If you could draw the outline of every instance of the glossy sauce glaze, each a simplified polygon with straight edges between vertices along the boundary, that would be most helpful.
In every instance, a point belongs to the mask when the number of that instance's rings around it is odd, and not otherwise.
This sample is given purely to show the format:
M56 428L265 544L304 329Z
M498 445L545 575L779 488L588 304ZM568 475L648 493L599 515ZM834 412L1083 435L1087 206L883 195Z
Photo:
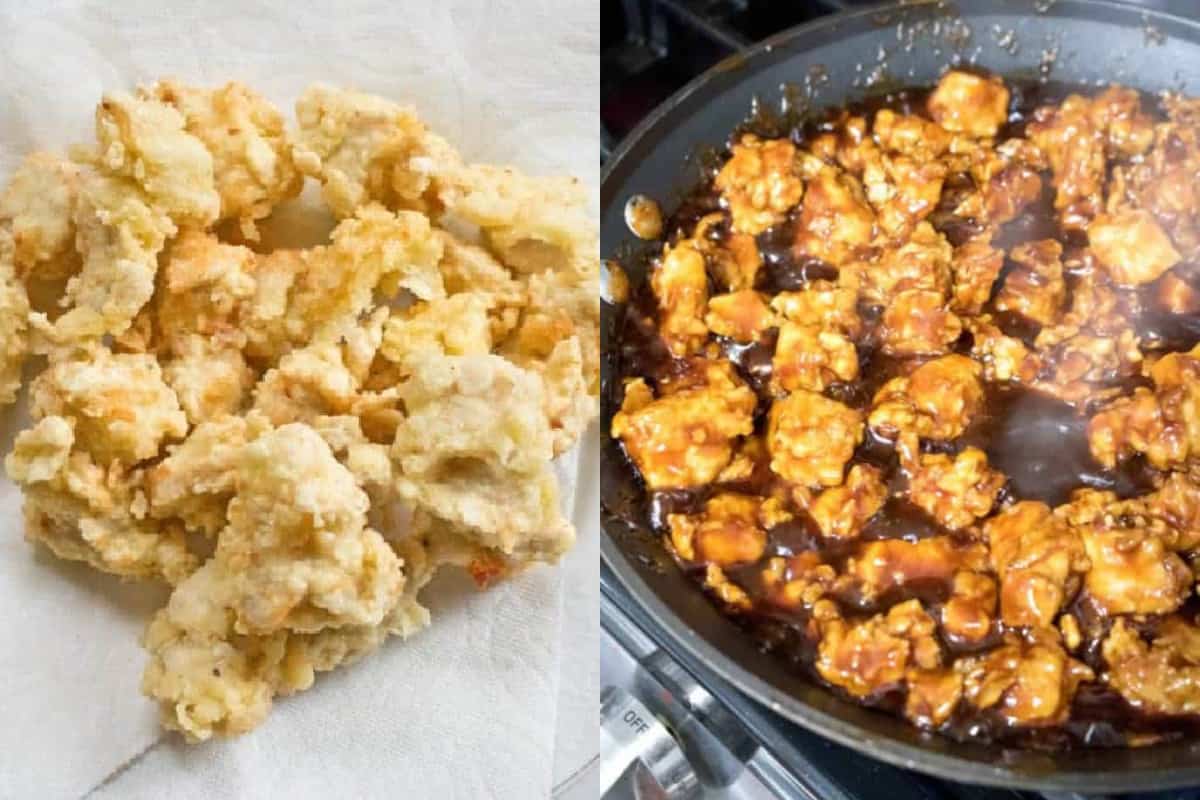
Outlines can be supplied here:
M1151 490L1162 476L1139 455L1107 470L1091 456L1087 438L1087 412L1025 387L985 383L985 408L961 436L948 441L922 441L922 451L954 453L968 446L978 447L1007 479L995 505L1035 499L1056 507L1082 486L1107 490L1128 498ZM890 493L882 509L866 523L857 539L841 541L823 537L814 520L801 510L789 521L770 529L765 554L757 564L729 569L729 577L746 590L754 606L733 616L764 649L826 686L814 668L818 646L803 616L764 601L760 564L768 558L812 551L839 570L861 543L884 539L918 540L938 535L965 541L966 532L949 530L903 497L906 479L893 446L867 429L852 461L877 467ZM1041 727L1014 727L993 709L980 711L962 703L936 731L951 738L1048 749L1125 746L1200 735L1200 718L1155 715L1140 711L1099 680L1083 682L1074 696L1069 717L1063 724ZM698 514L707 499L724 492L769 496L781 481L762 457L747 478L683 490L646 491L632 463L628 464L637 490L606 510L632 527L667 534L669 514ZM658 310L648 280L634 288L619 327L616 379L641 377L656 385L686 372L686 361L674 357L658 332ZM838 270L815 258L795 254L795 211L786 220L755 236L762 263L753 288L767 294L804 289L815 280L837 280ZM912 365L883 351L878 333L882 308L860 304L865 330L856 340L860 378L827 386L824 395L866 413L878 388ZM1200 342L1200 319L1193 313L1170 313L1155 302L1153 285L1128 293L1128 306L1143 349L1186 350ZM1064 245L1064 264L1087 244L1085 236L1061 230L1053 204L1054 190L1045 172L1042 195L1001 228L993 244L1006 251L1022 242L1053 237ZM771 328L758 342L742 343L714 335L710 340L758 396L754 433L765 431L777 330ZM846 620L862 619L907 599L918 598L935 619L952 592L948 575L930 574L871 598L844 591L833 597ZM997 141L1021 135L1035 108L1058 102L1073 91L1093 95L1093 90L1053 84L1011 83L1010 116ZM956 247L980 232L980 225L951 213L973 187L968 175L949 175L929 222ZM760 115L735 132L787 138L801 146L819 133L836 130L844 114L829 111L824 117L800 121ZM683 200L664 225L664 240L673 243L690 235L698 220L722 208L710 176ZM1112 622L1079 591L1064 610L1077 617L1086 636L1077 656L1099 674L1104 667L1099 645ZM901 90L848 106L850 113L870 117L882 108L923 116L928 90ZM986 652L1000 644L1005 628L998 618L982 641L958 641L939 632L941 647L951 655ZM989 308L1003 332L1031 344L1039 328L1017 315ZM834 686L830 689L853 701L900 714L904 694L891 689L865 698L851 696ZM1139 375L1113 378L1123 392L1145 382ZM724 223L709 227L707 235L718 240L729 234L728 214ZM1191 282L1200 275L1200 266L1184 265L1175 271ZM965 331L952 350L970 352L971 334ZM1179 613L1193 617L1200 609L1194 594ZM1157 619L1151 614L1138 620L1151 633ZM1000 285L1013 263L1007 262L992 291ZM1155 109L1154 98L1145 97L1143 108ZM1067 270L1068 293L1076 278Z

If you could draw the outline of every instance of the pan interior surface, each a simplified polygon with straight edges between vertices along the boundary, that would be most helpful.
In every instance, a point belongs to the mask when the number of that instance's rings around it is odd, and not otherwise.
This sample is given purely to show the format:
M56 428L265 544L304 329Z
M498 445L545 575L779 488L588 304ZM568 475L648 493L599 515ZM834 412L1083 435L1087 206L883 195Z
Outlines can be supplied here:
M1061 0L1036 13L1032 0L982 0L970 2L890 6L828 18L778 35L716 66L663 104L629 136L605 167L601 194L603 256L618 259L635 285L644 278L644 251L624 226L624 200L644 193L659 200L667 212L696 180L702 154L719 148L756 102L767 109L784 102L834 106L894 87L932 85L949 64L966 63L1024 81L1044 75L1059 83L1096 85L1117 82L1147 91L1173 90L1200 93L1187 79L1200 77L1200 24L1116 3ZM1050 753L961 743L917 730L899 719L843 701L759 650L752 639L717 610L672 561L653 534L628 523L616 510L627 506L639 490L619 448L607 434L615 406L617 310L605 302L602 309L603 378L602 397L602 556L630 591L675 641L742 691L799 724L864 753L896 765L963 782L1057 791L1114 792L1200 785L1200 741L1127 749L1080 749Z

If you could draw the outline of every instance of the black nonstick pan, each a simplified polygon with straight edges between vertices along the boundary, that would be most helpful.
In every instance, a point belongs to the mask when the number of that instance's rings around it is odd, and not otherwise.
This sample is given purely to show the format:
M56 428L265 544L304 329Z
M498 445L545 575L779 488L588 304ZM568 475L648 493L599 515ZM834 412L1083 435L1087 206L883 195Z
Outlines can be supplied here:
M826 18L778 35L714 67L668 100L633 131L605 166L602 182L602 247L605 258L620 257L634 285L642 279L634 240L623 220L625 201L640 192L660 200L666 212L696 174L697 153L720 146L756 102L777 105L787 84L804 97L806 83L816 106L840 105L890 85L932 85L952 58L1026 81L1045 73L1056 82L1097 85L1113 81L1151 91L1173 89L1200 93L1200 23L1104 0L966 0L879 7ZM602 489L603 558L638 601L681 646L742 691L804 727L883 761L957 781L1046 790L1107 793L1200 785L1200 741L1130 749L1083 749L1050 753L962 743L922 733L898 719L845 702L759 650L751 638L717 610L671 561L656 536L619 513L637 492L628 464L606 432L615 408L616 308L604 303L602 335L604 350Z

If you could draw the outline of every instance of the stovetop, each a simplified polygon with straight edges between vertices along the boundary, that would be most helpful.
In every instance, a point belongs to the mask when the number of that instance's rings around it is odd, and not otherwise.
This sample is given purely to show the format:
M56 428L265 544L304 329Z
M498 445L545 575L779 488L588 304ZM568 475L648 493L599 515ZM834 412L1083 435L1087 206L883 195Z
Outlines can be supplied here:
M769 800L774 799L833 800L1094 800L1077 795L1048 795L971 786L936 779L881 763L805 730L751 700L678 648L637 605L608 569L601 566L601 651L603 786L613 785L605 800L647 799L664 800ZM838 10L871 4L862 0L602 0L601 87L601 161L644 116L680 87L718 61L775 32ZM1200 0L1132 0L1141 5L1187 16L1200 16ZM1199 789L1128 796L1130 800L1200 800Z

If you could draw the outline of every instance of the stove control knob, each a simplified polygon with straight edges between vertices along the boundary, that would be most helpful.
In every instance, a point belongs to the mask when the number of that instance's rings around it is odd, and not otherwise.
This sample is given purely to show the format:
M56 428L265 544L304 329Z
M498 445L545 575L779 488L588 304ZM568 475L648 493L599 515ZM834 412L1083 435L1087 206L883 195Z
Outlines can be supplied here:
M637 797L650 795L638 786L647 775L654 782L656 790L652 796L666 800L694 800L702 794L697 776L670 730L634 696L618 687L608 686L601 692L601 743L600 786L602 796L618 796L618 784L632 766L635 771L634 786L620 795Z

